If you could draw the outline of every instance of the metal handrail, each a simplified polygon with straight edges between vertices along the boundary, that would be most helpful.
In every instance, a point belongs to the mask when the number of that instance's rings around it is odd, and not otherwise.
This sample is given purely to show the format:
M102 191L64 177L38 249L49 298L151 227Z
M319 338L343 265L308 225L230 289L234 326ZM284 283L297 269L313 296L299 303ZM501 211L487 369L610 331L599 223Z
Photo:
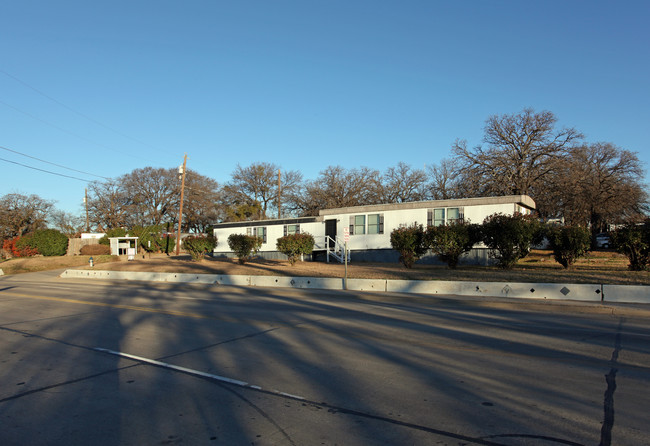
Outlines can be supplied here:
M330 260L330 255L340 262L340 263L344 263L346 256L347 256L348 263L350 260L350 251L349 247L346 251L346 245L340 242L338 236L334 239L329 236L325 236L326 254L327 264ZM334 244L333 248L330 248L330 240ZM341 252L341 255L337 254L337 252Z

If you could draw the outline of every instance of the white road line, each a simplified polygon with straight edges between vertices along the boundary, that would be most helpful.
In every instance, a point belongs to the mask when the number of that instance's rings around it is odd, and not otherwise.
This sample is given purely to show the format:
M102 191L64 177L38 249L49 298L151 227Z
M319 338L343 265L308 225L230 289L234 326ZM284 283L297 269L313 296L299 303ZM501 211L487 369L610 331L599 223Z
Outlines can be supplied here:
M127 358L161 367L170 369L193 375L211 379L222 382L254 390L263 391L298 400L305 400L305 398L300 396L287 393L276 390L266 390L259 386L242 381L218 375L208 373L171 364L151 359L112 350L97 347L93 350L100 352L106 353L122 357Z

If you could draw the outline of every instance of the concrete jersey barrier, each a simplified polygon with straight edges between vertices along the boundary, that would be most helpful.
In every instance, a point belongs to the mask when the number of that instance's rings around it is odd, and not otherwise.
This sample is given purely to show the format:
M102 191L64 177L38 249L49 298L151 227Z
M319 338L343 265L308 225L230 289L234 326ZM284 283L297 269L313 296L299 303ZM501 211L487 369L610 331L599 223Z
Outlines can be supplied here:
M450 295L484 297L499 297L529 299L568 300L598 302L635 303L650 303L650 286L642 286L587 284L531 283L452 281L431 281L368 279L347 279L335 278L293 277L281 276L227 275L142 272L89 270L67 270L60 274L62 278L144 281L262 287L282 287L291 288L366 291L439 295Z

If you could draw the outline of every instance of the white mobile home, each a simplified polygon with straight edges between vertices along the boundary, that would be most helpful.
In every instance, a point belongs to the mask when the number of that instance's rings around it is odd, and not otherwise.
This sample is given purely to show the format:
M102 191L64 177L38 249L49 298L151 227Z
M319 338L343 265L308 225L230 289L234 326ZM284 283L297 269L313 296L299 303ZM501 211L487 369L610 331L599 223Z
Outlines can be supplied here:
M218 243L214 251L214 257L233 257L233 253L229 248L227 241L230 234L242 234L255 235L263 239L263 243L258 255L270 259L282 259L287 258L276 250L276 242L278 238L294 233L308 233L315 237L315 245L313 258L327 260L338 251L340 253L346 237L350 261L397 262L399 255L390 246L390 234L394 229L414 224L420 224L426 227L444 224L460 220L472 223L482 223L487 216L497 213L511 215L517 212L527 214L536 208L534 201L526 195L441 200L362 206L319 210L319 216L268 220L222 223L214 225L214 235L217 239ZM464 259L464 263L477 263L482 264L487 262L487 254L484 249L477 248ZM432 263L436 261L434 255L421 259L421 263Z

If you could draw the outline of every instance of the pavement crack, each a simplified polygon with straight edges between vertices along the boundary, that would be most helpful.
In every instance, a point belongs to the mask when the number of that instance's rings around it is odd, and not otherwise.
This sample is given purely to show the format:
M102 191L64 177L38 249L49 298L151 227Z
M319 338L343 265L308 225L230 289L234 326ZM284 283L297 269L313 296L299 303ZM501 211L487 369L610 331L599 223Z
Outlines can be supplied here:
M177 353L157 358L157 360L165 360L187 354L205 350L222 345L243 340L265 335L283 328L294 328L315 323L325 319L324 318L313 321L308 321L292 324L273 327L265 330L261 330L237 337L225 340Z
M296 443L292 439L288 433L265 411L258 406L235 389L225 385L221 385L221 388L231 393L241 400L250 407L257 412L277 429L292 446L296 446Z
M571 441L553 437L541 435L521 434L496 434L498 435L493 435L482 437L487 439L496 438L517 438L538 440L542 440L545 442L549 442L566 445L573 446L584 446L583 444Z
M621 348L621 333L624 320L623 317L619 323L615 339L615 346L610 361L611 369L605 376L607 387L604 394L603 410L604 412L603 421L601 429L601 436L599 446L611 446L612 432L614 425L615 416L614 399L614 393L617 386L616 381L616 377L618 370L618 359Z
M13 326L14 325L19 325L27 323L43 322L44 321L57 320L82 316L99 313L99 311L87 311L89 312L84 312L69 314L61 316L33 319L17 321L1 325L0 324L0 328Z
M23 392L1 399L0 398L0 403L2 403L49 390L60 387L85 381L109 374L115 373L124 370L131 368L140 366L141 364L137 363L126 366L107 370L95 374L89 375L74 379L38 388Z
M217 342L181 352L157 358L157 360L165 360L187 354L205 350L218 346L246 339L252 338L266 334L279 329L281 327L273 327L266 330L258 331L241 336Z
M97 373L65 381L15 394L11 396L0 399L0 403L2 403L52 389L84 381L134 367L140 366L142 364L137 363L122 367L113 368ZM47 341L61 344L70 347L91 351L95 351L94 349L84 346L44 336L20 330L18 330L0 326L0 330L6 331L36 338Z

